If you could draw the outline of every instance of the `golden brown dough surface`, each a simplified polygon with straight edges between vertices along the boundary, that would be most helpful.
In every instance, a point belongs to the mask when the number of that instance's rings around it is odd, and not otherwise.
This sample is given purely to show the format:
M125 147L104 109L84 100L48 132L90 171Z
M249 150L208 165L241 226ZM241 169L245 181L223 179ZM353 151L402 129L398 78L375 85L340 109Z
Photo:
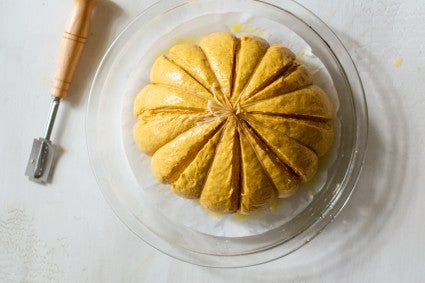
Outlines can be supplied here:
M326 93L314 84L306 68L297 62L292 51L281 45L269 45L265 40L252 36L236 37L228 32L218 32L203 37L198 44L179 44L172 47L168 55L159 57L151 68L151 83L140 91L134 102L134 114L138 120L133 129L134 139L140 150L152 156L151 164L154 175L162 182L171 184L173 191L183 197L198 199L203 206L210 210L222 213L232 213L238 211L246 213L265 208L276 198L285 198L294 194L301 183L310 180L318 171L318 159L329 151L333 141L333 106Z

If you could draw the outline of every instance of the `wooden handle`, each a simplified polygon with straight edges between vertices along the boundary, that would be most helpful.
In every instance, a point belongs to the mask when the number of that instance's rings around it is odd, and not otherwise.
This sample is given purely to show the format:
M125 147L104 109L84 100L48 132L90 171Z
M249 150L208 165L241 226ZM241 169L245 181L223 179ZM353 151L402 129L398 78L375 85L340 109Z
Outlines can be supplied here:
M90 20L92 12L97 0L74 0L72 11L68 20L62 39L56 73L51 92L54 97L65 98L67 95L70 84L76 67L85 44L89 29Z

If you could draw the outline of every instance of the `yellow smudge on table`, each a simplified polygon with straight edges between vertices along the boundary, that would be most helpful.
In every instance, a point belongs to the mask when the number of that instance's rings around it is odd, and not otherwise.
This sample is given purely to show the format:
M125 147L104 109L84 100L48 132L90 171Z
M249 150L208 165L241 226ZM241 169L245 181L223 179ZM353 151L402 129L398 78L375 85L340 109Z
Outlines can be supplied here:
M311 49L307 48L302 48L296 55L296 60L300 61L301 60L306 56L310 56L309 57L313 56L312 51Z
M301 50L299 50L301 51L297 53L296 56L295 60L297 61L301 61L303 59L304 55L303 49Z
M392 64L394 67L398 68L402 65L403 61L404 60L400 57L396 57L398 58L395 58Z
M233 217L235 221L242 221L247 219L250 218L250 215L242 214L239 212L238 212L233 216L235 217Z
M301 60L306 54L307 50L304 48L302 48L296 55L296 60Z
M230 28L232 32L238 33L242 31L242 25L237 23L232 25L231 26Z
M216 218L217 218L221 215L220 214L212 211L208 211L208 214L213 217Z
M251 25L238 23L237 23L230 25L230 30L234 33L248 33L264 38L266 34L265 31L259 29Z
M272 211L276 211L281 205L281 203L277 200L276 200L271 204L270 209Z

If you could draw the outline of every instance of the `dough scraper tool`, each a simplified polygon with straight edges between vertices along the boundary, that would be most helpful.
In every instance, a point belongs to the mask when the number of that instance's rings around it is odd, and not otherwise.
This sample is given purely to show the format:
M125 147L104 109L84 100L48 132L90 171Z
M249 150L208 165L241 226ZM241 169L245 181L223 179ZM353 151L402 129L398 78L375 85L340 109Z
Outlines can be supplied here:
M55 146L50 139L59 105L62 99L66 98L73 75L86 41L89 29L90 19L97 0L74 0L71 13L69 17L64 31L60 49L58 63L55 77L51 91L52 101L44 136L34 140L33 145L25 174L31 180L43 184L48 182L51 174L55 151Z

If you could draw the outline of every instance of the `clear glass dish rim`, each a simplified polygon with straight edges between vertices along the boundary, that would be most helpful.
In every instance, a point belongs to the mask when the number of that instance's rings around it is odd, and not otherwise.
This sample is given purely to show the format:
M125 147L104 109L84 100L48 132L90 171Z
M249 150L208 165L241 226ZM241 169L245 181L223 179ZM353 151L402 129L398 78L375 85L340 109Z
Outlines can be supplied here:
M140 233L140 228L132 213L125 208L119 205L119 201L112 191L105 189L105 185L99 177L93 164L96 159L96 154L89 141L94 132L90 130L90 108L93 99L96 82L104 64L115 45L131 26L152 9L159 9L163 11L181 6L195 1L187 0L171 0L167 1L158 1L143 11L130 22L115 38L105 53L98 67L91 86L87 107L85 122L86 144L91 167L101 192L114 212L123 223L134 233L145 242L154 248L174 258L197 265L210 267L229 268L252 266L268 262L287 255L297 250L321 233L326 226L333 221L346 204L354 190L361 172L367 147L368 131L368 116L366 100L362 83L356 67L349 53L334 32L321 20L305 7L292 0L249 0L255 2L271 5L280 10L284 10L302 22L324 41L335 58L343 72L351 91L355 110L355 136L354 145L347 172L349 172L348 177L344 179L345 184L339 192L332 200L327 210L309 227L294 237L276 246L250 254L234 255L221 255L201 254L173 245L158 236L146 227ZM239 263L224 261L223 265L216 263L225 258L232 258ZM347 69L351 76L346 75ZM204 257L201 261L199 257Z

